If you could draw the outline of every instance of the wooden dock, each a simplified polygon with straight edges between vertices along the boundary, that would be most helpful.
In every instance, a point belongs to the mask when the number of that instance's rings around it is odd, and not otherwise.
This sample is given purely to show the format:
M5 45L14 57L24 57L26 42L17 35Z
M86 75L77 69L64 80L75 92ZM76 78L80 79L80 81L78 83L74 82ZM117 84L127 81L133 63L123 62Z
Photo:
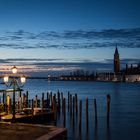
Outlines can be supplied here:
M39 111L32 113L34 114L26 114L23 112L15 115L15 120L14 120L15 122L26 123L43 123L47 122L46 123L50 121L53 121L54 119L54 112L50 110L51 111L37 112ZM11 114L3 114L5 115L1 115L1 120L4 121L8 122L12 121L12 119L13 115Z

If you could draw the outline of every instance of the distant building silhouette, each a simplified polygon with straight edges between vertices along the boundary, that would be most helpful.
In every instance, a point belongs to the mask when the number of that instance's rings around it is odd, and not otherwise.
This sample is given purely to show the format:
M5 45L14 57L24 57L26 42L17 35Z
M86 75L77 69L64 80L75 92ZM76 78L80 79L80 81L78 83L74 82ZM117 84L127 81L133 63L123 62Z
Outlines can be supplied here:
M90 81L94 80L101 81L105 81L122 82L140 82L140 63L136 64L126 64L126 67L122 69L120 66L120 61L121 63L118 50L117 45L116 46L114 56L114 71L106 72L101 72L97 73L99 72L93 73L95 72L89 73L89 71L78 70L73 72L74 73L70 73L70 75L61 75L59 78L59 80L75 80L82 81L86 80Z
M118 51L117 44L116 47L114 55L114 73L117 74L120 72L120 60Z
M126 75L133 75L140 74L140 63L133 65L132 63L129 67L128 64L126 64L126 68L120 71Z

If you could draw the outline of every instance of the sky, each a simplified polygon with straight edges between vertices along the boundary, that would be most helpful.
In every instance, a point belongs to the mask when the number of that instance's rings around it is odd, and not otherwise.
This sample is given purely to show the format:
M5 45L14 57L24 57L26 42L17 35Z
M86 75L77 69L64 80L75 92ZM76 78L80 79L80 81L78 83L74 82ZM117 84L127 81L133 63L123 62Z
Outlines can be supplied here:
M44 76L51 74L74 71L78 69L101 71L113 71L113 57L116 44L117 44L120 55L122 69L126 63L130 64L132 63L137 64L140 60L140 54L139 56L140 48L140 0L0 0L0 73L10 73L10 69L13 65L17 65L20 73L25 73L29 75Z

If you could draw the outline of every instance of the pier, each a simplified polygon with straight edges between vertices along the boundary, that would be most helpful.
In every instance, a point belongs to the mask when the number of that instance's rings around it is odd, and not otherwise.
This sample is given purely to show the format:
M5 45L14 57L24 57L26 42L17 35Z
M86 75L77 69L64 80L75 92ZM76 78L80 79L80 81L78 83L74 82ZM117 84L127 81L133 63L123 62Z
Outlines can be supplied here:
M15 113L16 111L14 123L17 124L26 123L29 127L35 124L42 124L46 126L51 125L52 127L52 125L56 128L65 128L62 130L66 131L63 136L63 137L67 138L66 134L68 126L75 132L73 132L74 136L76 134L80 135L83 131L83 127L85 127L86 135L87 139L90 131L90 124L94 119L94 121L93 125L97 126L97 122L99 122L98 117L98 111L97 107L98 105L95 97L92 101L90 98L89 100L87 96L85 100L83 100L79 99L77 93L73 94L69 92L68 91L67 96L58 90L58 91L59 92L55 93L50 92L44 93L43 92L41 97L37 95L32 99L28 99L29 92L24 93L20 92L20 96L18 98L15 102ZM6 97L9 97L1 100L5 101L1 103L1 106L6 106L3 108L1 108L1 121L4 122L13 122L12 111L11 109L13 104L7 100L11 100L9 96ZM107 94L106 99L106 118L107 125L109 126L110 110L110 104L111 98L109 94ZM91 119L90 115L92 112L94 116ZM88 109L92 107L92 111ZM48 137L48 134L44 136ZM85 121L82 119L85 118ZM41 140L45 140L43 139L38 139Z

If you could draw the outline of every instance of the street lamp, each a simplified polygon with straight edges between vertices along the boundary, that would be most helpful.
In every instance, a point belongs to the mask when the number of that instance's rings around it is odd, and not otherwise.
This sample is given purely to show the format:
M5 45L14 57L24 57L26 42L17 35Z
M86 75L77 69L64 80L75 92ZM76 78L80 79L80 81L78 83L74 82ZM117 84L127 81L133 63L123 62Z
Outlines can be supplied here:
M13 115L12 120L15 121L15 94L16 90L20 90L24 85L26 81L26 80L25 76L21 76L20 78L20 82L19 80L19 76L18 78L17 75L16 76L18 70L16 66L12 67L12 72L13 74L11 78L10 79L8 75L7 77L7 75L3 77L4 82L7 87L12 87L13 89L13 102L12 111Z
M23 75L24 76L20 77L21 83L24 84L25 84L26 80L25 76Z
M18 67L14 66L12 68L12 73L15 74L17 73L17 68Z
M4 79L4 83L7 83L9 79L9 78L10 77L6 76L2 79Z

